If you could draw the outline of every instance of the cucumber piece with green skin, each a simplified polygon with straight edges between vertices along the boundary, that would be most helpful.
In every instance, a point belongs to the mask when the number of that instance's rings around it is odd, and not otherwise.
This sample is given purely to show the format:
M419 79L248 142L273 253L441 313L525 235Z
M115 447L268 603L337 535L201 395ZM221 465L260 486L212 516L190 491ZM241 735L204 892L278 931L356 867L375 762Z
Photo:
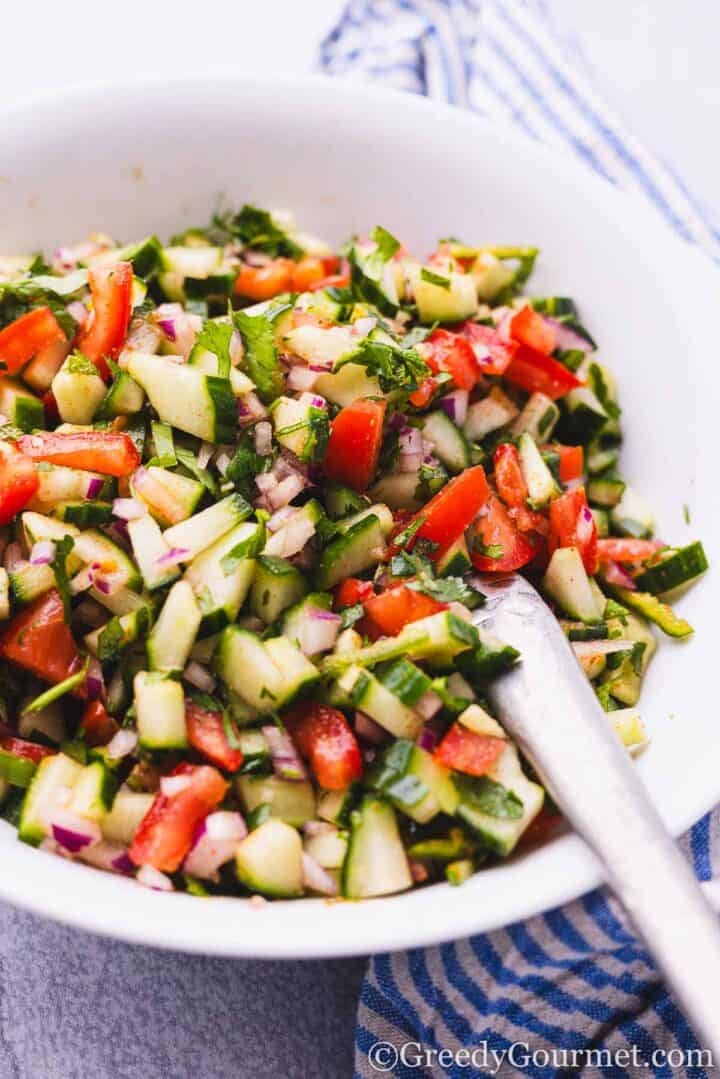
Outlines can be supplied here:
M609 536L609 516L607 511L592 506L591 512L595 521L597 532L599 538L605 538Z
M419 714L405 704L390 690L383 685L372 673L357 665L352 665L337 680L336 690L339 698L349 700L351 706L364 712L397 738L415 739L423 725L423 719Z
M298 831L281 820L267 820L238 844L235 860L236 875L241 883L254 892L277 898L291 898L303 895L302 844Z
M473 684L482 683L488 678L510 668L518 660L520 653L512 646L480 627L476 627L478 635L478 642L475 647L458 655L455 661L458 671Z
M375 516L379 522L383 537L389 536L395 526L394 517L386 504L376 503L363 508L356 513L337 521L336 526L339 533L345 534L362 521L371 516Z
M232 494L215 504L185 520L165 530L163 537L169 547L188 551L187 557L183 561L190 562L199 554L249 517L253 511L251 506L238 494Z
M62 521L72 523L81 529L109 523L113 517L112 503L101 501L70 501L57 503L52 509L53 515Z
M10 611L10 587L9 574L4 568L0 567L0 619L5 619L9 617Z
M147 656L151 670L170 672L183 670L187 662L201 623L202 615L191 586L186 580L180 580L173 584L147 641Z
M30 505L42 512L49 512L61 503L86 501L91 506L95 500L87 501L87 492L90 483L99 488L98 495L106 500L111 497L114 490L114 483L110 478L98 473L45 463L46 467L37 469L38 487Z
M239 730L238 738L239 748L243 755L243 767L246 768L250 765L264 772L270 772L272 768L272 761L267 741L261 730L253 729Z
M227 626L220 635L215 660L215 670L223 681L259 712L267 713L276 710L281 693L281 674L267 653L264 644L257 635L236 626Z
M92 631L84 637L84 642L88 651L103 662L116 659L120 652L139 639L146 632L149 621L149 610L146 606L110 620L107 624Z
M432 685L431 680L424 672L408 659L404 657L380 665L375 669L375 674L384 687L394 694L401 702L411 708L415 706L424 694L430 690Z
M159 240L156 236L152 235L140 241L94 255L84 261L83 265L94 266L113 264L120 261L131 262L135 274L140 277L144 277L157 268L160 260L161 245Z
M506 735L497 720L476 703L472 703L457 716L457 721L463 726L477 734L489 736L506 740Z
M619 447L615 446L604 448L600 445L596 443L588 446L585 455L585 460L587 471L591 476L597 475L612 470L617 464L619 457Z
M59 809L66 796L67 788L73 788L83 770L81 765L71 758L61 753L41 759L23 801L18 828L18 838L22 841L37 847L49 833L48 819L54 810Z
M473 316L478 308L477 286L472 275L455 273L437 273L432 267L407 266L407 274L418 310L419 320L423 323L462 321ZM447 284L434 283L433 277L444 278Z
M123 549L98 530L91 529L79 532L75 537L73 551L86 563L99 562L104 573L112 576L115 582L119 581L121 586L129 590L139 592L142 587L142 576L133 561Z
M149 511L162 527L169 527L188 519L195 511L204 494L204 485L199 481L157 465L150 465L144 471L145 477L139 486L131 480L131 495L148 507Z
M303 694L319 681L320 675L313 663L308 660L294 643L284 636L279 636L265 641L265 648L272 661L281 673L282 678L277 707L283 707L289 704L297 697Z
M335 824L343 828L349 823L349 816L355 800L352 787L342 789L322 792L319 796L317 806L317 815L319 819Z
M645 538L651 536L654 530L654 517L649 504L631 488L626 486L619 501L612 508L610 512L610 523L616 533L637 538Z
M457 474L470 466L470 449L467 441L461 430L454 424L444 410L439 410L428 415L423 422L423 436L433 444L435 455L451 474Z
M522 410L513 423L511 430L514 435L526 434L536 441L542 443L549 439L556 425L560 415L560 409L554 400L539 392L535 392L530 397Z
M270 817L282 820L291 825L298 828L315 817L316 801L312 781L284 779L274 775L264 776L241 775L235 779L236 787L246 813L250 813L262 804L269 805Z
M382 476L369 492L375 502L386 504L391 510L404 509L416 511L421 508L422 502L417 496L419 484L417 474L396 472Z
M317 587L322 590L329 589L346 577L355 576L376 565L384 558L386 550L384 529L380 520L374 513L369 513L326 546L320 557L316 577Z
M180 573L177 565L164 563L160 560L169 554L170 548L164 539L158 524L150 515L146 515L127 522L127 528L135 559L138 564L146 587L151 591L165 586L173 581Z
M193 559L186 571L184 577L191 587L197 599L202 617L199 632L201 638L217 633L227 625L235 621L251 587L255 571L256 561L250 557L242 559L229 574L224 571L222 562L238 545L251 543L254 536L259 536L263 527L253 522L244 522L223 536Z
M369 778L370 785L381 794L388 798L395 807L420 824L426 823L441 812L453 815L456 811L459 799L449 771L436 763L431 754L407 739L399 739L385 750Z
M588 500L593 504L601 507L610 509L618 504L621 500L626 487L625 481L612 471L594 476L588 483L586 489Z
M481 441L489 434L505 426L518 417L519 410L515 404L500 388L495 386L485 398L470 405L463 428L463 432L466 438L471 441Z
M125 371L120 370L99 405L96 415L98 419L103 419L126 415L132 415L141 411L145 401L145 393L141 386Z
M694 630L690 623L676 615L670 606L664 603L651 593L630 590L609 585L605 581L605 586L612 596L624 606L637 612L656 625L669 636L676 638L682 638L692 635Z
M137 716L137 727L140 745L148 749L187 749L188 743L183 690L180 683L158 672L141 671L136 674L134 681L135 704Z
M594 440L606 427L609 417L595 393L589 387L580 387L570 391L563 400L564 412L562 427L563 442L586 445Z
M65 360L52 381L51 389L57 403L58 411L63 422L82 425L91 423L106 394L107 388L95 365L84 357L72 352Z
M186 362L190 365L196 366L207 374L218 375L219 361L217 355L209 350L199 345L194 345ZM255 385L247 375L236 367L230 367L229 377L232 389L236 397L241 397L255 390Z
M40 351L24 368L22 372L22 381L36 393L41 395L50 390L53 379L62 365L70 350L71 345L69 341L61 341Z
M130 375L144 390L161 420L182 431L214 443L231 443L237 431L237 404L229 380L212 375L206 375L198 367L175 362L167 357L132 351L129 357L127 369Z
M303 843L305 852L316 861L325 869L341 869L347 854L348 838L335 827L325 832L320 832L316 834L304 836Z
M18 380L5 376L0 381L0 412L10 424L26 432L45 426L44 407L41 401L33 394Z
M285 349L303 359L309 364L313 363L325 366L335 365L357 350L358 338L352 332L350 326L336 326L328 329L309 323L288 330L284 337ZM323 396L327 396L323 391L318 390Z
M250 606L254 614L268 624L273 623L283 611L299 601L308 592L308 585L300 571L286 560L276 556L260 555L256 562L250 597Z
M176 245L161 249L159 261L162 270L182 275L183 277L206 278L221 266L223 257L223 251L221 247L207 246L194 246Z
M28 788L37 769L36 763L31 759L16 756L4 750L0 750L0 779L15 787Z
M550 470L541 455L536 442L528 432L523 432L518 441L518 451L521 469L528 491L528 500L534 509L544 508L552 499L561 493Z
M349 362L343 366L336 372L321 374L316 381L314 389L317 393L333 403L343 407L350 405L359 398L366 397L382 397L383 393L377 379L369 374L364 366L356 363ZM354 339L353 352L356 346L357 339Z
M10 591L15 601L22 605L28 604L41 595L54 588L56 584L54 570L48 565L32 565L29 561L18 565L8 573Z
M306 405L295 399L281 395L272 404L270 410L275 440L302 460L308 459L314 444L312 425L313 418L322 415L322 411L311 405Z
M470 571L472 565L465 536L461 535L456 541L447 548L435 564L436 573L439 577L448 576L463 576Z
M690 545L671 551L658 562L648 567L634 579L639 590L659 594L665 593L683 585L699 576L710 567L702 543L696 541Z
M470 783L459 783L460 798L455 815L486 847L502 857L507 857L512 851L523 833L536 817L543 805L544 791L539 785L527 779L523 772L515 746L508 743L499 757L487 773L488 778L514 794L522 803L522 813L517 819L507 819L491 815L479 808L470 795L472 777L462 777Z
M81 817L99 822L105 817L111 807L117 791L117 780L111 771L101 761L94 761L83 768L74 786L69 807L71 813L76 813Z
M342 653L336 652L324 658L319 667L325 676L337 677L354 664L363 667L373 666L383 661L405 656L415 660L425 660L442 664L450 663L460 654L478 646L480 639L477 629L447 610L409 624L395 637L381 639L370 645Z
M119 843L125 846L129 846L140 823L151 807L155 799L155 794L137 791L133 791L126 787L122 787L117 793L110 809L100 822L103 837L109 841Z
M391 894L408 889L412 886L412 879L407 858L399 832L394 810L388 803L376 797L366 796L359 807L351 813L350 837L342 877L342 893L347 898L359 899Z
M338 520L368 508L370 504L369 499L365 496L344 485L333 482L327 482L324 487L323 498L327 515L333 520Z
M328 592L312 592L304 596L301 600L285 610L282 621L282 634L297 645L304 651L303 646L306 627L316 616L316 611L331 611L333 596Z
M74 539L80 534L78 529L73 525L63 523L51 517L32 511L24 511L21 516L22 529L27 546L30 550L36 542L47 540L56 543L68 536ZM73 548L70 552L67 559L67 568L69 573L75 573L82 565L82 560Z
M602 619L603 612L593 592L579 552L574 546L555 549L542 582L543 589L569 617L587 623L596 623Z

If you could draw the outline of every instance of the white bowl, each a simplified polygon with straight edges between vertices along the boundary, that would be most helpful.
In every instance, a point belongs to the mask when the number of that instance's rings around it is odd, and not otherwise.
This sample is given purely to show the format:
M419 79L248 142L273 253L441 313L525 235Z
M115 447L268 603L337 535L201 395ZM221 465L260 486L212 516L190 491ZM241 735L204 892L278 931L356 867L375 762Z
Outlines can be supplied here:
M536 244L543 250L532 291L573 295L606 360L619 376L627 437L621 470L657 509L660 535L678 543L699 536L715 556L720 512L716 478L718 405L715 317L720 279L704 257L673 237L645 205L620 194L578 164L463 113L414 98L315 80L204 79L181 82L160 81L78 89L4 113L0 135L0 252L27 251L79 240L96 229L126 241L155 230L162 236L207 219L219 197L293 209L302 226L336 241L382 222L412 248L428 252L437 237L451 235L487 243ZM314 900L270 903L257 910L238 898L204 900L150 892L134 883L28 848L5 823L0 830L0 897L53 918L130 941L218 955L280 957L337 956L427 944L505 925L577 896L600 882L600 869L580 840L569 835L476 876L460 889L441 884L382 900L337 903ZM689 644L663 643L646 680L640 707L653 741L638 766L671 831L678 835L720 799L720 740L715 673L719 597L712 575L677 605L698 631ZM684 523L684 503L691 508L692 526Z

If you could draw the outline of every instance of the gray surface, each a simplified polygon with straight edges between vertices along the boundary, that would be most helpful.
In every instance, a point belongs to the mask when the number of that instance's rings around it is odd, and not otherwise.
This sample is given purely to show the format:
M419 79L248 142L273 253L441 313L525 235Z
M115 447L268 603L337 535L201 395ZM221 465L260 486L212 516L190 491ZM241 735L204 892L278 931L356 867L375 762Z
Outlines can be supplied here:
M203 1079L308 1079L349 1079L352 1069L354 1016L365 961L361 959L326 962L269 962L211 959L140 948L84 934L0 905L0 1079L185 1079L191 1075Z

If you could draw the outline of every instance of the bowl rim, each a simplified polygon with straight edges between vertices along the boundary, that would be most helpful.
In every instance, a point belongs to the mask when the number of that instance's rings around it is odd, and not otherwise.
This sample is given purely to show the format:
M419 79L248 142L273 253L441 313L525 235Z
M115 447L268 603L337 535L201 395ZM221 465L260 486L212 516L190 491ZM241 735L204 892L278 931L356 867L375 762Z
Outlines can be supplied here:
M132 943L210 955L255 958L327 958L429 945L488 931L543 912L574 899L603 882L601 866L578 837L567 833L542 846L544 872L539 874L530 866L536 852L531 850L488 871L496 879L519 877L512 902L491 918L479 916L485 874L479 874L459 890L442 883L394 896L359 903L308 899L270 903L254 910L258 934L227 937L228 920L249 902L238 898L214 897L202 905L218 915L199 918L195 898L184 895L165 896L137 886L134 882L69 862L18 843L12 859L18 872L0 874L0 899L71 926ZM664 250L670 245L673 258L709 288L718 289L720 274L703 252L677 237L642 197L621 191L560 149L537 143L515 130L504 128L470 111L405 92L353 83L321 75L277 76L197 73L182 78L160 75L86 81L52 92L43 92L0 107L0 118L29 122L49 111L56 117L61 108L81 111L89 96L105 98L109 104L154 94L182 94L221 89L233 95L280 87L308 95L331 88L336 99L377 104L421 118L431 112L461 129L514 147L571 175L597 199L615 208L620 218L632 211L634 226L653 234ZM677 837L720 800L720 771L715 790L689 790L683 811L667 823ZM322 931L310 941L298 927L303 923L320 925ZM434 903L441 904L444 914L425 924L423 919ZM81 903L77 904L79 874L86 874ZM8 135L0 132L0 145Z

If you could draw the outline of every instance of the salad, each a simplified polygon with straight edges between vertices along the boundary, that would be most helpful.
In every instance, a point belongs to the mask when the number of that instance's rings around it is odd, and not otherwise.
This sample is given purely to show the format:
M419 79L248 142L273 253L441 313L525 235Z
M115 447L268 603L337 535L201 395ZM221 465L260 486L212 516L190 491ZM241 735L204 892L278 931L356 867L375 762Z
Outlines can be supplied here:
M666 594L699 576L708 566L700 542L674 548L653 537L653 512L617 469L622 430L616 384L570 298L524 295L538 252L531 248L473 247L445 238L422 263L382 226L334 251L281 215L246 205L162 243L154 236L123 247L101 234L52 256L0 258L0 810L22 841L160 889L197 895L374 897L444 878L454 884L555 828L559 817L486 703L487 682L521 659L514 648L473 625L473 610L483 604L482 575L523 571L542 588L621 740L633 750L646 740L636 706L656 641L652 627L679 639L693 631L666 603Z

